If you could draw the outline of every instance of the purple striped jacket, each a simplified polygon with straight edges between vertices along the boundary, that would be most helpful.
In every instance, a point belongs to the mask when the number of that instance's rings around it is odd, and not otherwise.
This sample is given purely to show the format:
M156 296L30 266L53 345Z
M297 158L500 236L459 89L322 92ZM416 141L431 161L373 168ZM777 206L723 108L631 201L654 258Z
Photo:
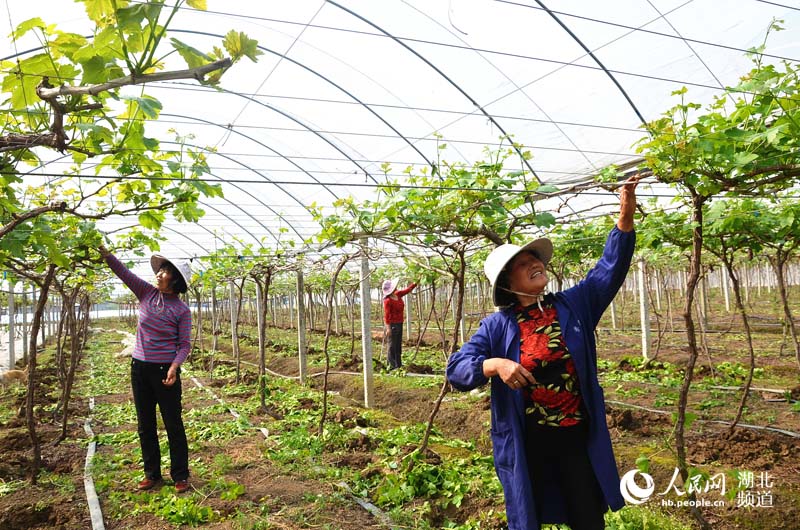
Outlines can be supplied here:
M182 364L189 355L192 319L189 307L175 294L163 294L154 286L134 274L114 256L110 254L105 259L111 269L135 295L139 301L139 321L136 334L136 341L132 357L143 362L160 363L173 363Z

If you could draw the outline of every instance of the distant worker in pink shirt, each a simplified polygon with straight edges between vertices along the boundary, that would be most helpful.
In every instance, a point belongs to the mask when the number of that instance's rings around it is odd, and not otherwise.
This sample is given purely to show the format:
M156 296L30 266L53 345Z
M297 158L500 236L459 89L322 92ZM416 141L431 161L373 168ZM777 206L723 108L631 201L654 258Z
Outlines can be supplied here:
M156 276L157 287L152 285L134 274L102 245L98 250L111 269L135 295L140 303L136 340L131 362L131 379L145 478L138 483L138 490L147 490L162 485L161 456L157 430L156 405L160 411L168 437L170 457L170 475L179 494L189 490L188 444L182 417L180 367L189 354L192 322L190 308L178 297L187 291L191 278L191 271L187 261L175 260L156 254L151 257L151 267Z
M417 283L412 283L406 288L401 290L397 290L398 278L384 280L382 285L384 314L385 331L390 337L390 343L388 355L389 371L401 367L402 363L401 359L402 349L402 336L405 304L402 298L409 293L416 287Z

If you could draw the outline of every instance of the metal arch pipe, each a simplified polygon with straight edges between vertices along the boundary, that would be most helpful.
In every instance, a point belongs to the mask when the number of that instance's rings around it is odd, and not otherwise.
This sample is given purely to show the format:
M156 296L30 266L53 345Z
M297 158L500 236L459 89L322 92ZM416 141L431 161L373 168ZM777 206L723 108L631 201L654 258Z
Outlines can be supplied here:
M242 187L235 183L227 181L213 172L209 171L209 175L213 176L221 182L231 186L239 190L247 195L266 208L286 223L299 238L303 239L303 235L299 233L283 215L276 211L270 206ZM255 169L231 156L217 152L213 152L212 154L222 157L249 170L263 177L267 182L271 182L269 178L263 175ZM259 222L262 227L269 232L276 241L280 241L266 226ZM197 144L185 143L185 145L199 149L205 149ZM298 202L294 196L282 189L291 198ZM225 200L233 205L239 207L227 199ZM246 214L249 216L258 222L251 214ZM176 142L162 142L175 144ZM308 211L306 207L300 203L304 208ZM188 118L184 116L179 117ZM284 156L279 154L278 156Z
M691 42L681 34L681 33L666 16L672 12L663 13L655 6L651 0L647 0L648 4L653 8L662 20L668 24L678 37L689 49L692 53L705 68L718 84L720 88L724 89L724 85L722 82L693 46ZM732 102L734 98L729 94Z
M295 162L278 151L255 139L238 131L232 131L254 142L271 151L280 157L286 160L315 181L321 184L315 177ZM232 183L228 183L253 198L283 220L283 216L254 196L237 185ZM390 125L371 109L348 92L318 73L318 75L352 97L362 105L378 117L385 123L391 127ZM221 127L224 126L209 121L194 117L164 113L161 115L184 118L185 119L201 121L205 123ZM269 182L272 182L269 178L254 169L239 161L225 155L220 155L254 172ZM290 197L308 212L308 207L278 184L273 184ZM355 161L337 148L339 151L364 172L378 185L378 181L365 170ZM172 31L180 32L204 34L221 38L224 36L209 33L189 31L185 30L174 30ZM43 47L38 47L15 54L9 58L17 57L26 53L29 53L43 49ZM277 241L280 241L268 228L253 217L249 216L255 220ZM65 158L68 155L63 155L38 166L43 167L51 163ZM294 228L292 224L287 221L287 224L298 237L303 239L303 236ZM323 185L328 192L335 197L338 198L336 194L331 191L328 187ZM244 230L255 239L263 248L263 244L248 231ZM213 176L222 182L226 182L222 178L212 173ZM287 57L286 59L305 68L306 67ZM335 147L327 138L319 136L324 140ZM294 120L305 128L309 128L297 120ZM229 200L225 199L230 205L237 206ZM280 112L269 105L264 105L276 111ZM271 50L264 48L267 52L276 53ZM226 214L221 214L225 217L233 221ZM422 155L427 163L431 163ZM85 38L93 38L93 36L88 36ZM284 116L291 117L281 112ZM242 210L247 215L251 215L246 212ZM215 211L220 212L212 207ZM194 147L201 148L195 145ZM409 141L403 137L407 142ZM314 71L309 69L309 71ZM260 104L261 102L256 102ZM207 205L207 203L202 203ZM239 224L234 221L234 223Z
M576 42L598 65L607 75L618 89L629 104L643 125L647 126L647 122L630 97L616 78L605 66L599 59L565 23L559 19L557 15L550 10L541 0L534 0L576 41Z
M344 11L379 31L407 50L421 60L430 67L449 83L473 104L501 132L506 137L510 136L501 125L473 98L458 84L454 81L441 70L426 58L403 41L376 24L359 14L339 4L333 0L326 0L326 2ZM524 156L518 147L512 143L512 146L540 185L542 182L538 175Z
M229 182L210 170L208 174L219 180L222 183L232 186L256 201L285 222L299 238L303 239L303 235L296 230L288 220L284 219L282 215L276 211L270 206L262 201L256 196L242 187L235 183ZM277 242L281 241L269 228L239 206L223 196L223 199L229 204L237 208L259 224ZM268 178L260 174L257 170L230 156L220 153L214 153L259 175L269 182ZM63 155L38 166L36 169L42 168L50 164L61 160L70 155ZM203 147L195 144L185 143L183 145L203 150ZM222 214L226 218L233 221L228 215ZM204 205L208 205L208 202L198 201ZM179 116L183 118L196 119L183 116ZM161 142L175 144L178 142ZM292 195L287 193L290 197L294 198Z
M199 201L202 205L210 208L218 213L241 228L249 235L255 239L262 248L264 247L263 243L254 235L240 224L234 219L216 208L207 202ZM227 202L242 212L257 223L277 242L281 241L270 229L255 217L240 206L231 201L226 199ZM253 195L236 184L227 182L213 172L208 173L223 182L235 187L255 200L283 219L280 215ZM301 239L302 235L292 228Z
M252 198L262 205L282 220L283 216L251 193L234 183L228 183L224 179L209 171L209 174L216 178L221 182L229 184ZM271 180L254 169L236 159L220 153L215 153L257 174L269 182ZM229 200L223 197L226 202L238 208L257 222L278 242L279 238L266 226L248 213ZM36 167L33 171L42 168L59 161L70 155L61 155L61 156L45 162ZM197 118L180 115L165 114L161 115L174 116L191 120L197 120L217 126L222 127L221 125ZM309 209L293 195L289 193L278 185L275 185L305 209ZM253 139L237 131L237 133L273 151L279 156L286 158L284 155ZM299 238L303 239L303 235L298 232L291 223L284 219L289 227ZM200 146L186 143L186 145L200 149L204 149ZM259 243L263 248L263 244L258 239L253 236ZM221 214L225 217L232 221L226 214Z
M594 164L584 151L582 151L560 123L558 123L551 118L548 112L543 109L538 103L503 70L493 62L481 51L474 50L477 55L485 61L514 87L516 92L521 94L547 118L547 122L555 127L567 140L584 159L590 165L596 169ZM438 21L417 7L407 4L411 8L419 13L451 35L466 46L471 47L467 41Z
M341 154L361 170L364 175L369 177L374 183L379 184L377 180L362 166L354 159L319 131L313 128L287 113L267 103L262 102L252 97L236 92L220 89L222 92L226 92L241 97L259 105L263 106L295 122L308 131L314 134L325 142ZM304 170L285 155L280 154L278 155L291 162L302 171L307 174L336 198L340 198L324 184ZM401 135L393 128L391 129L408 143L408 138ZM426 158L426 163L431 164ZM360 153L362 156L366 156Z
M236 221L224 213L205 202L199 200L199 203L212 209L234 223L256 240L262 248L263 247L263 243L251 233ZM259 223L276 242L279 240L271 230L257 219L240 207L231 201L223 197L224 200L241 211L254 220ZM58 161L68 156L69 155L63 155L55 159L46 162L37 167L36 169L42 168L50 164ZM236 185L231 183L231 184L239 189L262 204L258 199L248 192ZM222 182L226 182L218 176L212 173L208 173L217 178ZM302 239L302 235L292 228L298 236ZM200 226L207 230L204 226L200 224ZM268 209L270 207L265 205ZM169 228L162 226L162 228ZM203 246L197 245L201 248ZM70 175L64 175L68 177Z
M271 179L257 170L234 158L224 154L216 152L214 154L222 157L249 170L258 175L278 188L309 213L308 207L294 195L278 184L273 183ZM214 173L208 173L222 182L234 187L255 200L279 218L286 221L287 226L301 239L305 239L290 222L284 219L282 215L257 197L237 184L228 182ZM271 151L280 157L288 161L319 184L319 181L285 155L265 144L239 131L232 131ZM162 116L175 117L204 123L214 126L224 128L224 126L210 121L195 117L168 113L161 113ZM276 242L280 240L269 228L233 203L227 199L224 199L230 204L238 208L261 225ZM70 155L64 155L48 161L35 168L41 168L65 158ZM184 144L199 149L205 149L195 144ZM332 191L333 196L338 198ZM221 214L227 218L226 214Z
M204 206L210 208L224 217L225 217L235 224L250 236L264 249L264 244L253 234L246 228L234 219L229 217L213 206L207 203L204 203ZM243 212L248 215L241 207L237 206L237 208Z
M34 171L38 169L42 169L51 164L59 161L71 155L61 155L61 156L45 162L34 168L31 172L27 172L26 174L35 175ZM209 173L213 176L217 178L222 182L226 182L225 181L213 173ZM237 206L229 200L224 198L223 195L223 199L233 206ZM258 199L254 197L244 190L241 190L249 195L255 199L258 200ZM262 225L265 230L270 231L266 226ZM193 147L199 147L199 146L188 144L185 145L190 145ZM64 177L70 177L70 175L64 175ZM201 201L199 201L203 204L207 204ZM299 234L298 235L299 237L303 237ZM228 217L226 214L225 216L227 219ZM255 218L252 219L256 220ZM230 184L235 185L236 184Z
M433 163L406 137L401 133L384 118L373 109L349 91L322 74L311 68L285 55L261 45L256 45L259 49L278 56L304 69L335 87L363 107L377 118L408 144L412 149L418 153L428 166L433 167ZM285 116L295 121L315 134L328 143L354 164L367 176L377 184L376 178L348 155L326 138L299 121L281 112ZM192 34L224 38L224 35L193 30L171 29L170 32ZM6 60L43 49L43 46L23 51L1 59ZM243 97L247 97L236 92L226 91ZM84 36L91 40L94 36ZM332 195L336 196L332 191L326 188ZM276 108L269 107L278 112ZM303 169L297 166L302 171Z
M298 61L271 49L257 44L258 49L272 54L282 58L318 77L348 96L355 101L382 122L407 143L429 166L433 167L433 163L406 137L377 112L352 93L326 76ZM223 35L206 32L187 30L171 29L170 32L196 34L223 38ZM372 175L365 171L365 173L376 183L378 183ZM348 157L352 162L358 166L350 157Z
M211 121L196 117L169 113L161 113L160 116L174 117L197 121L205 124L223 128L239 135L257 144L274 153L278 156L286 160L314 180L319 183L317 179L310 175L307 170L301 167L285 155L264 143L256 139L237 130L229 129L222 125ZM301 206L308 211L308 207L292 194L287 191L280 185L275 183L268 177L262 174L256 170L240 162L236 161L238 163L262 177L268 182L271 183L291 198Z
M261 225L277 242L279 240L268 227L234 203L223 196L223 200L236 207ZM284 218L276 212L269 206L265 204L252 194L233 183L227 183L235 187L255 200L267 208L280 218ZM34 170L46 167L50 164L57 162L65 158L70 155L63 155L38 165ZM234 159L229 158L232 162L240 164L253 172L254 170ZM292 227L287 220L287 223L301 240L304 237ZM209 174L224 183L226 181L210 171ZM200 149L201 147L193 144L185 144ZM221 215L234 222L236 222L225 214ZM200 201L201 204L208 205L207 203ZM69 178L69 175L64 176Z
M364 168L321 133L304 123L300 120L281 110L269 104L260 101L252 97L236 92L223 89L219 89L220 91L238 96L252 102L265 107L291 120L310 132L311 132L331 146L360 169L365 174L371 176ZM319 184L335 198L339 199L340 197L326 185L319 180L287 156L274 150L274 152L279 156L292 164L312 179Z
M199 243L185 234L179 231L172 228L165 226L161 227L171 232L188 240L197 246L198 248L203 249L204 247ZM192 260L196 260L200 269L205 270L209 269L205 265L204 267L202 258L207 257L208 256L199 256L195 255L189 255L188 259ZM228 242L223 239L203 225L197 224L202 228L224 244L228 245Z
M199 248L201 249L205 248L198 242L184 233L167 226L162 225L161 229L166 230L186 239L192 243ZM224 243L225 241L207 228L207 227L198 223L196 224L205 230ZM194 259L197 257L190 255L189 258Z

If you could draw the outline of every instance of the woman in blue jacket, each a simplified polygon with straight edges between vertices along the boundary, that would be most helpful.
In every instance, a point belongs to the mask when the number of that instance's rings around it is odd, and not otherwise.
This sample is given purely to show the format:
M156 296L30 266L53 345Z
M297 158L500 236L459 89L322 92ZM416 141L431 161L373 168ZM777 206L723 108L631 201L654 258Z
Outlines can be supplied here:
M567 523L574 530L602 530L607 509L618 510L625 504L619 490L619 477L606 423L604 396L598 382L594 330L627 275L635 245L633 218L636 204L635 193L638 177L633 177L621 188L619 221L607 238L602 258L578 285L556 294L545 294L547 280L546 267L552 255L552 242L542 237L522 247L505 243L492 251L483 267L493 287L493 303L501 309L484 319L474 336L448 359L447 378L457 390L470 390L491 381L491 433L496 471L504 490L509 530L533 530L546 523Z

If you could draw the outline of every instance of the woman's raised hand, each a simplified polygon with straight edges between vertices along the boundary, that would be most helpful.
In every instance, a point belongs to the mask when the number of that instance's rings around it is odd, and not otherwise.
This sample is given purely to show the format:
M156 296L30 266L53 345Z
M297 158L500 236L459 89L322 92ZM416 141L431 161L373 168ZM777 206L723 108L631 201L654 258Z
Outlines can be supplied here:
M639 175L635 175L627 179L623 185L620 194L620 212L617 226L621 231L628 232L634 229L634 215L636 207L636 200L635 189L642 177Z

